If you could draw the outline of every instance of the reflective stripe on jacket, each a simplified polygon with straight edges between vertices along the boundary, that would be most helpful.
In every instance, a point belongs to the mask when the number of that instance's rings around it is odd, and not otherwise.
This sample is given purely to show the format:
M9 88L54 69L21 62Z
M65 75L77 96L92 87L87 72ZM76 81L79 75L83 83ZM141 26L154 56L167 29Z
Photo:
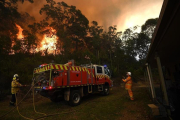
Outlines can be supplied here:
M125 89L127 90L131 90L132 86L132 80L130 76L128 76L125 80L126 84L125 85Z
M13 94L17 93L22 85L18 82L15 80L14 79L11 83L11 93Z

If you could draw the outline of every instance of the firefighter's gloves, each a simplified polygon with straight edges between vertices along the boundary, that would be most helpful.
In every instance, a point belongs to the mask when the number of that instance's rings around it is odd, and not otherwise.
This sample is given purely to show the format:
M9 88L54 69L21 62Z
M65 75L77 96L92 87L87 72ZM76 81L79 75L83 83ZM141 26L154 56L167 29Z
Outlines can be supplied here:
M122 79L123 82L126 82L126 79Z

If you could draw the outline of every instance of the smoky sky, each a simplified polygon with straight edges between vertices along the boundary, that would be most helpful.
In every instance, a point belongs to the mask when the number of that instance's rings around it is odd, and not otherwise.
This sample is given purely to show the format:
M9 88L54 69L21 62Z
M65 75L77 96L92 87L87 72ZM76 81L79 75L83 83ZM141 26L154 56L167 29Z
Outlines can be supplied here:
M90 23L93 21L97 21L99 25L104 27L106 30L109 26L113 25L117 25L118 32L119 31L123 31L128 28L137 25L142 26L140 25L144 24L147 19L151 18L155 18L159 17L160 12L163 2L163 0L62 0L69 5L77 6L75 7L80 10L88 19ZM34 3L30 3L26 1L23 4L19 3L18 6L18 11L21 12L26 12L35 17L37 21L43 20L44 16L39 14L39 10L46 4L46 0L34 0ZM58 2L62 2L63 1L57 0L54 1Z

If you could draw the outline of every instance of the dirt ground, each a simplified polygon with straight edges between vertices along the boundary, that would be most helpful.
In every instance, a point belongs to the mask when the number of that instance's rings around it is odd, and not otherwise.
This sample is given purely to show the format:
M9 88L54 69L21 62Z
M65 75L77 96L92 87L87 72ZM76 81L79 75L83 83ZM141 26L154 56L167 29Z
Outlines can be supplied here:
M70 120L90 120L94 119L99 120L105 119L103 120L153 120L152 114L150 109L147 104L151 104L152 103L148 89L144 83L140 82L137 83L134 83L133 87L133 91L135 100L133 101L130 100L127 92L124 88L124 84L118 85L120 84L116 84L110 92L111 93L107 96L103 96L99 94L95 94L84 97L83 97L80 105L75 107L70 107L65 101L61 101L57 103L55 103L51 102L48 98L45 98L39 95L35 95L35 101L36 109L38 112L42 112L48 114L53 114L57 113L60 114L43 118L46 120L59 120L63 119ZM35 113L33 109L32 100L31 96L30 98L25 99L21 104L19 108L21 114L27 117L35 119L36 118L43 116L43 115ZM14 107L9 106L9 99L5 100L0 102L0 116L1 116ZM3 119L7 120L24 119L18 114L17 109L14 109L13 111L3 118ZM21 100L20 96L18 99Z

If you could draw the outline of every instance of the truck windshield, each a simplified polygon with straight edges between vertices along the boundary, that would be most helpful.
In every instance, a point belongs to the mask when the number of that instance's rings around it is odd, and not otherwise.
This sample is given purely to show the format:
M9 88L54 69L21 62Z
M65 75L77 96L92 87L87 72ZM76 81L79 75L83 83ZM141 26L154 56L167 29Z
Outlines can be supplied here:
M110 77L111 77L111 74L109 69L107 68L109 67L104 67L105 73L107 75Z

